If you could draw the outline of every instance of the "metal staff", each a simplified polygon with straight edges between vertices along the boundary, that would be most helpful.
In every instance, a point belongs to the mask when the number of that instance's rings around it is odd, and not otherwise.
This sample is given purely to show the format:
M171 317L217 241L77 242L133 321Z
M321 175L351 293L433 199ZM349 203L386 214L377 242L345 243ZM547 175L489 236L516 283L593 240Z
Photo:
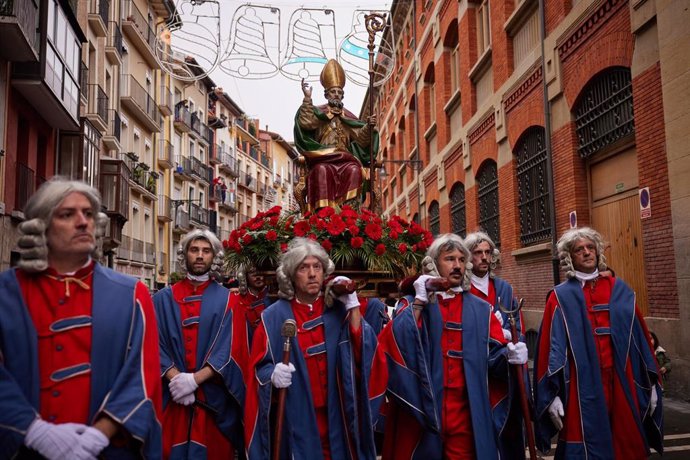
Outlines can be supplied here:
M272 459L275 460L279 460L280 456L280 450L284 415L286 398L286 388L280 388L278 391L278 397L276 423ZM281 330L281 336L284 337L282 363L288 365L290 361L290 351L291 347L290 343L290 339L296 336L297 327L294 319L287 319L283 324Z
M523 377L523 365L514 365L516 371L518 388L520 395L520 401L524 419L528 444L530 455L530 459L534 460L538 459L536 452L535 442L533 429L527 395ZM519 337L515 318L519 313L524 303L524 299L520 299L517 305L514 309L509 309L502 306L500 296L498 302L500 310L506 314L511 327L512 343L517 343Z
M374 112L374 52L375 46L374 42L376 34L384 30L386 23L385 16L378 13L371 13L365 16L365 24L368 34L368 51L369 65L368 69L369 79L369 117L373 116ZM375 212L376 201L374 187L376 162L373 142L374 136L373 128L369 123L370 137L370 177L369 181L370 191L370 208L372 212Z

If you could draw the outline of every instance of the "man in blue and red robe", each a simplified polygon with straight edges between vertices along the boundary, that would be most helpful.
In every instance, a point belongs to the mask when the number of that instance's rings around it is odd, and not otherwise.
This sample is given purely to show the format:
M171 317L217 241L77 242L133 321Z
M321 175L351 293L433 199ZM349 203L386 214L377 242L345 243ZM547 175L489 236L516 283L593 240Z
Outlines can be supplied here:
M425 273L414 282L415 296L403 300L393 321L387 325L379 338L387 357L389 376L383 459L462 459L466 458L499 459L498 435L494 427L487 383L495 378L506 380L509 376L508 364L524 364L527 360L527 348L523 342L507 345L500 324L488 304L463 288L468 252L459 236L448 234L437 237L430 247L423 263ZM450 289L437 294L427 293L427 283L436 281L435 277L446 279Z
M279 458L340 459L374 459L376 455L373 432L374 419L385 390L385 362L377 347L376 336L371 328L362 318L356 293L341 294L331 307L326 307L322 293L324 277L333 272L334 266L321 245L309 239L295 238L282 258L277 273L281 299L265 310L254 338L251 355L252 374L248 376L245 418L245 430L248 458L268 459L274 447L274 431L277 417L275 399L278 390L287 392ZM290 339L291 346L289 364L282 363L283 339L281 329L287 319L296 321L297 335ZM336 278L333 283L347 282L347 278Z
M212 273L222 260L221 244L214 234L206 230L193 230L180 241L180 262L186 272L186 279L160 291L153 297L158 318L160 339L161 375L164 383L163 406L163 453L165 458L178 459L233 459L236 450L242 451L242 406L244 398L244 384L241 371L243 363L233 352L236 348L235 339L232 334L232 311L229 307L229 291L216 282Z
M550 448L552 436L558 434L555 459L647 459L651 447L661 453L663 448L663 419L659 376L646 325L636 305L634 292L622 280L609 276L601 276L599 272L607 270L603 253L604 245L601 234L587 227L568 230L558 241L558 252L568 280L555 287L548 298L539 335L534 374L537 447L546 453Z
M499 251L492 239L485 232L477 231L467 235L464 241L470 255L471 269L470 273L471 293L490 304L494 314L501 324L505 340L512 340L511 326L507 313L501 310L501 306L510 309L515 308L517 303L513 289L510 283L495 275L494 271L500 256ZM502 459L525 459L525 442L524 425L517 385L514 380L505 381L498 379L493 379L490 384L490 397L495 427L499 434L499 446ZM522 313L520 310L515 317L516 327L519 335L518 340L524 340L524 331L522 327ZM525 387L529 390L530 386L527 369L524 372Z
M56 177L45 183L29 201L24 209L27 220L20 225L20 267L0 273L0 459L41 456L48 459L125 458L159 458L161 454L161 385L159 377L158 340L154 310L147 288L135 279L103 267L93 259L99 257L98 242L108 218L99 212L101 205L99 192L84 183Z

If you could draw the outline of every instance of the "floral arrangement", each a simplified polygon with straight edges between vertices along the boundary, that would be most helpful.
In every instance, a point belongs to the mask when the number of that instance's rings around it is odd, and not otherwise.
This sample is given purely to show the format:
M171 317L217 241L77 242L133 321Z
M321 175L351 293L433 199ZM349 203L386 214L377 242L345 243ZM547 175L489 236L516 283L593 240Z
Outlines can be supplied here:
M396 276L403 276L416 272L420 262L433 239L432 234L416 223L407 221L398 216L392 216L384 221L381 217L366 209L358 211L346 205L339 209L324 207L313 213L309 212L302 216L295 212L283 213L281 207L276 206L265 212L261 212L231 232L229 238L223 242L226 254L226 267L231 273L243 265L253 265L260 268L274 268L278 265L280 254L286 251L290 240L295 237L307 237L319 242L339 269L344 269L360 263L359 269L389 273Z

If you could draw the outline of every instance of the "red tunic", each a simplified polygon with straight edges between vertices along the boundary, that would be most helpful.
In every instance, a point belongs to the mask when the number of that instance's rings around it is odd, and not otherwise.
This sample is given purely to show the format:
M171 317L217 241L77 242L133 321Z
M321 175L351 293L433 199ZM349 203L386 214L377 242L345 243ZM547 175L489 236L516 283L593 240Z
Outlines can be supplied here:
M265 308L264 299L266 294L264 289L258 296L248 291L245 295L235 292L231 292L229 299L228 306L233 312L233 346L232 355L236 357L241 368L245 381L250 372L250 364L249 360L251 345L249 329L255 330L261 320L261 314Z
M212 459L225 460L234 457L234 449L230 442L219 430L212 415L205 410L196 406L185 406L172 402L165 407L163 418L163 450L164 458L168 458L174 445L186 443L191 428L191 440L202 445L206 446L207 458ZM194 286L187 278L171 286L172 292L175 301L179 306L186 369L197 369L196 359L199 323L194 321L184 325L185 319L201 316L201 297L205 289L212 281L208 281L198 286ZM200 386L196 391L196 397L200 400L206 400ZM192 296L192 300L187 299Z
M647 459L647 448L636 426L636 422L614 367L613 350L610 334L594 334L594 340L601 373L603 389L613 436L615 459ZM611 277L600 277L595 280L586 282L583 288L583 292L587 308L587 313L592 329L610 327L609 309L595 309L594 306L608 304L615 279ZM574 361L569 349L570 379L568 400L576 403L570 404L563 400L565 415L563 422L563 428L559 434L560 440L582 442L580 411L577 402L583 396L578 395L577 375ZM544 324L549 324L558 303L556 295L552 291L546 304ZM540 348L547 351L549 334L542 334ZM627 365L626 372L631 388L635 388L630 365ZM638 406L636 392L631 392L634 400L633 408ZM548 356L547 352L542 356Z

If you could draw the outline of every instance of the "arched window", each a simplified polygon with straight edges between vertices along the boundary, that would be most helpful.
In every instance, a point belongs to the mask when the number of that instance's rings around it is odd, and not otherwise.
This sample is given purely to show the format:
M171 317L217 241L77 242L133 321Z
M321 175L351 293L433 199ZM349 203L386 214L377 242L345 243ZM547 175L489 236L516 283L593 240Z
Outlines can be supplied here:
M581 157L586 158L603 148L614 143L618 140L634 133L634 118L632 92L631 71L627 68L616 67L603 72L594 78L587 84L575 106L576 128L579 143L578 150Z
M416 224L420 224L420 220L419 213L416 213L413 215L412 222L415 222Z
M528 245L548 239L551 235L549 207L549 193L547 185L547 169L545 139L545 131L543 127L531 127L523 134L517 144L515 150L519 201L518 205L520 221L520 236L523 245Z
M479 226L490 236L497 246L500 246L499 207L497 164L491 160L486 160L481 167L477 175L479 211Z
M445 87L450 90L451 97L459 88L460 84L459 57L459 48L458 25L457 19L454 19L449 25L444 38L444 53L447 53L445 57L448 61L448 78L444 79L444 83L448 86Z
M434 237L440 234L440 224L439 205L437 201L433 201L429 207L429 222L430 230Z
M449 195L451 207L450 207L452 231L464 238L466 235L466 217L464 184L457 182L459 183L454 184Z
M436 120L436 107L435 84L435 70L433 62L428 66L424 76L425 90L425 99L428 109L427 119L428 123L425 129L431 126Z

